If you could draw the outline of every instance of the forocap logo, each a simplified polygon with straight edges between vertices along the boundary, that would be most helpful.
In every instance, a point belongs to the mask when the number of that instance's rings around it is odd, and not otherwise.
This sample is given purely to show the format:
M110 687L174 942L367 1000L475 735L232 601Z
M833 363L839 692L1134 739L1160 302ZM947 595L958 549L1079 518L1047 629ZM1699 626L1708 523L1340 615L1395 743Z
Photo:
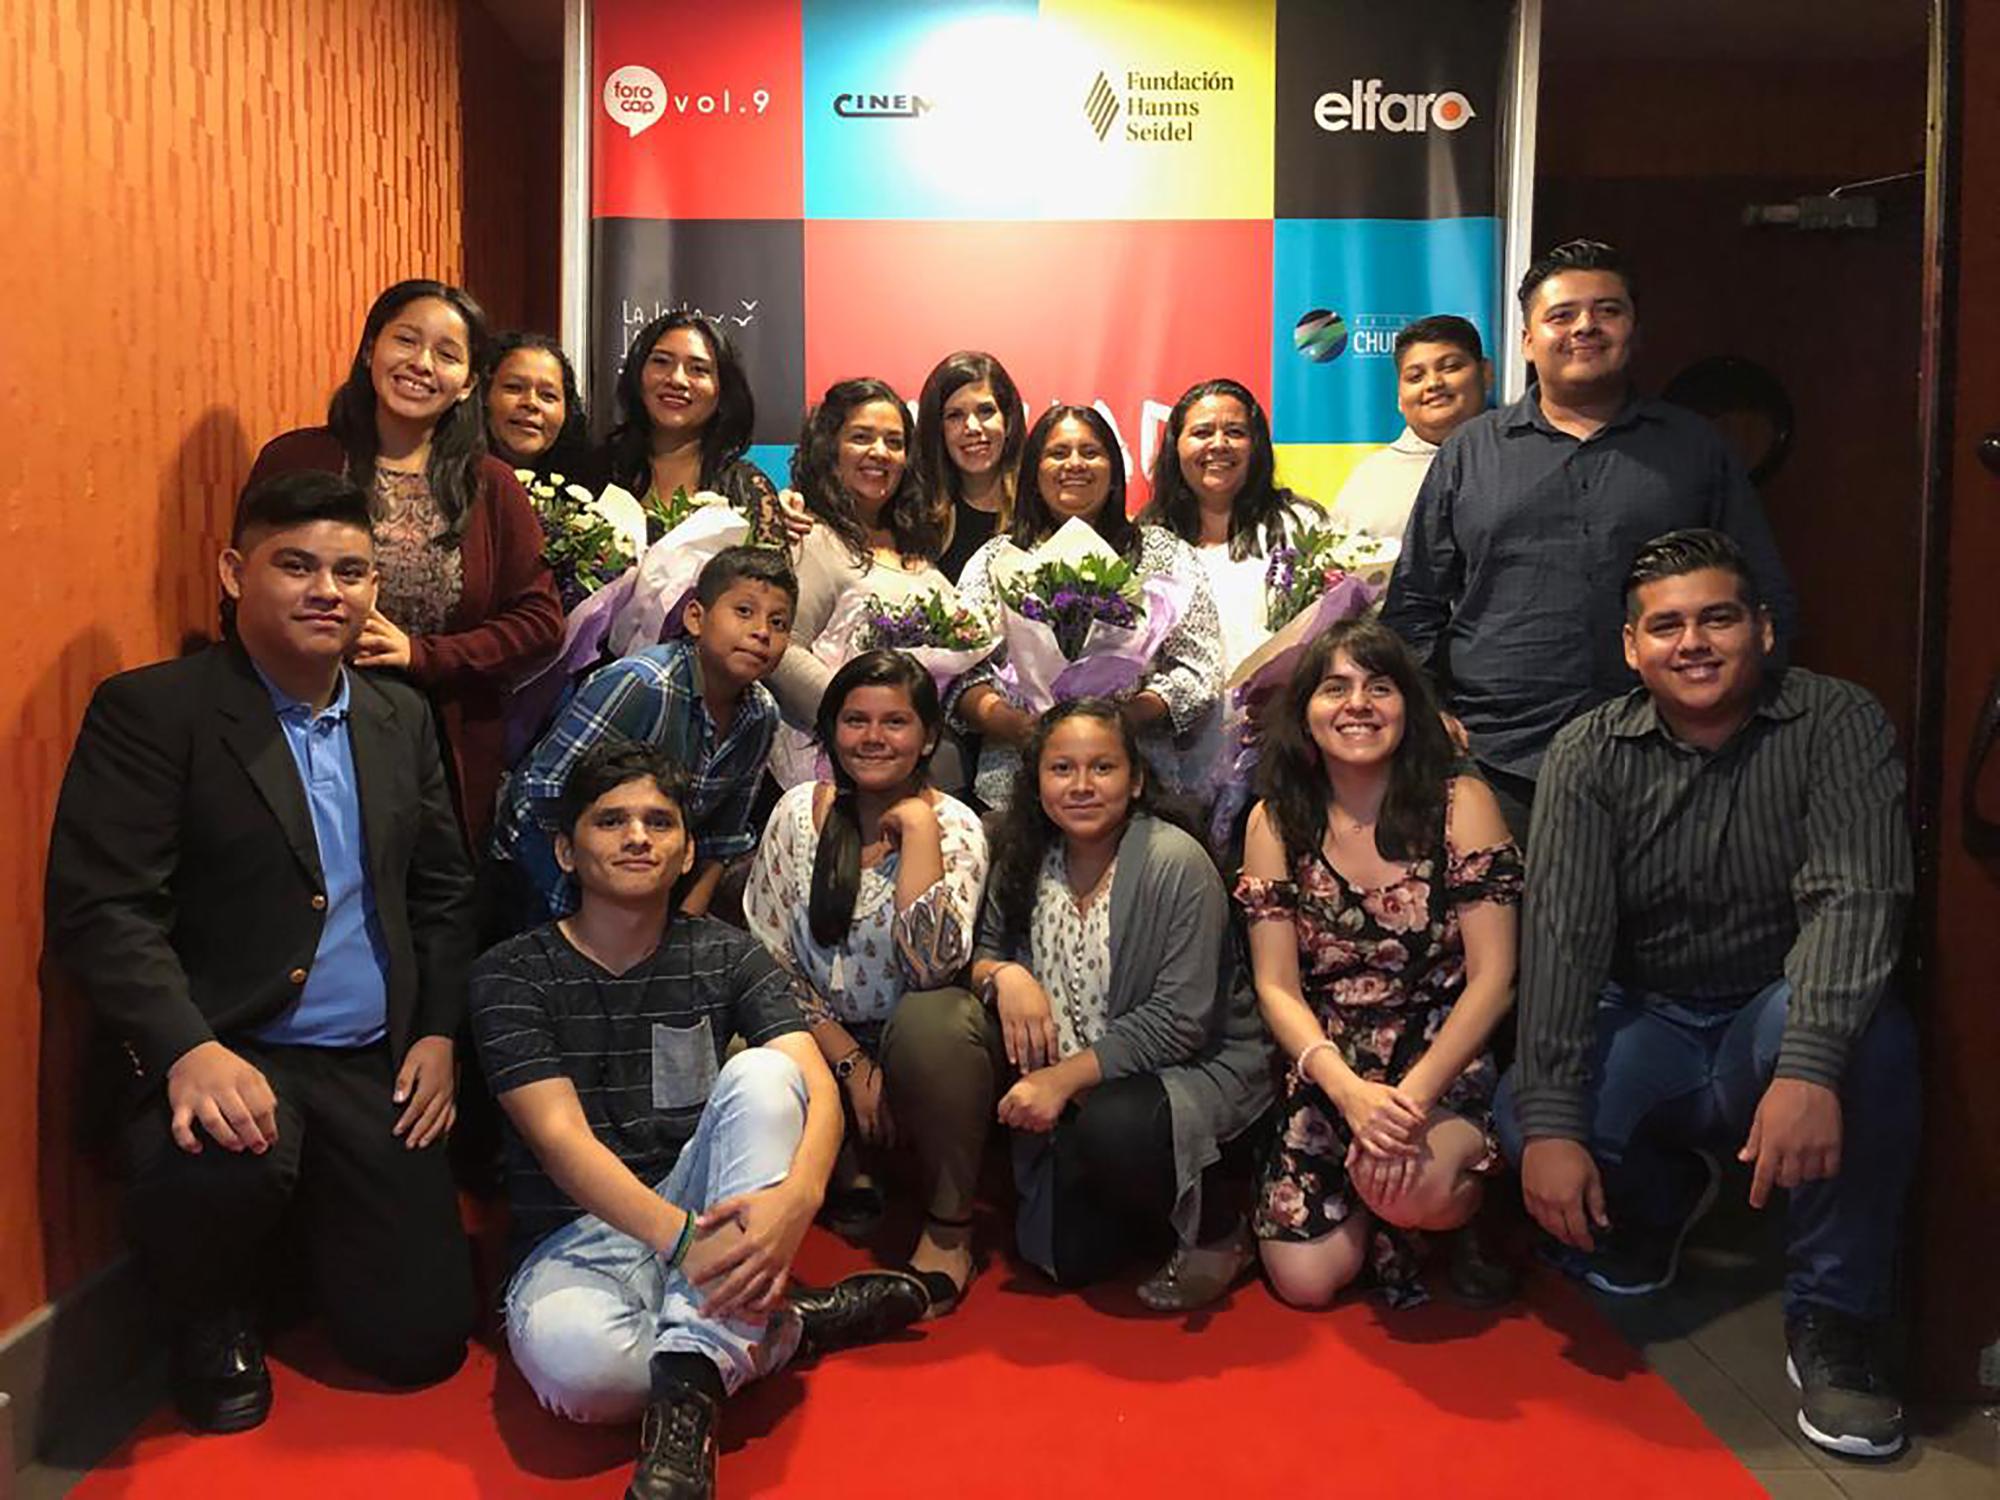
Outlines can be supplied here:
M1355 132L1425 133L1433 129L1454 133L1476 116L1466 95L1456 90L1420 93L1384 92L1381 78L1354 79L1349 94L1331 90L1317 98L1313 116L1318 127L1330 133Z
M656 71L639 63L619 67L607 76L602 93L602 105L610 118L633 138L658 123L668 111L681 116L763 116L772 102L771 90L759 86L742 93L731 87L702 91L671 92Z

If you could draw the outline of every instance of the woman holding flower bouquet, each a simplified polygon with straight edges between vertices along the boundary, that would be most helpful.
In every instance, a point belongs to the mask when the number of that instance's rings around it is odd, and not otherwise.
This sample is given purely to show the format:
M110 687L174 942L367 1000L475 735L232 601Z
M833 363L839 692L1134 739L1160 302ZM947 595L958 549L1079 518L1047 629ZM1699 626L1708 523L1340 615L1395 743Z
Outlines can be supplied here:
M944 540L946 509L936 497L926 495L910 463L912 434L909 412L894 388L875 378L836 381L807 416L791 465L792 484L817 524L800 546L796 569L801 589L791 645L769 682L789 723L806 728L817 723L820 701L835 668L811 650L845 596L872 596L885 607L900 608L928 595L950 596L950 585L936 564Z
M484 841L503 767L503 711L507 689L549 659L560 645L564 613L543 558L544 535L527 496L510 468L488 454L476 377L488 338L483 312L464 290L435 281L409 279L382 292L367 314L348 377L331 399L327 425L275 437L258 455L248 482L311 468L346 474L372 492L380 590L353 664L365 670L398 670L428 693L440 711L463 822L475 848Z
M1289 1303L1319 1307L1371 1265L1393 1305L1422 1301L1419 1231L1455 1231L1449 1279L1455 1295L1476 1305L1505 1300L1513 1278L1485 1259L1470 1225L1499 1156L1490 1116L1497 1071L1486 1043L1510 1005L1523 864L1491 791L1475 776L1462 774L1423 673L1397 635L1370 619L1337 625L1309 645L1271 714L1264 763L1265 798L1251 813L1237 898L1247 918L1258 1002L1288 1068L1275 1138L1261 1174L1255 1226L1273 1288Z
M1010 546L1025 551L1044 545L1069 519L1083 520L1119 556L1134 583L1164 579L1179 589L1176 621L1136 667L1118 705L1172 792L1184 784L1176 742L1190 743L1216 711L1222 682L1223 633L1200 561L1188 544L1161 526L1137 525L1126 515L1124 463L1115 435L1104 416L1089 406L1055 405L1038 418L1023 444L1021 491L1011 531L983 545L966 564L959 587L969 606L1005 620L992 567ZM1049 705L1021 702L1018 674L1010 683L1005 638L997 652L959 680L951 707L966 729L983 737L974 791L988 806L1002 805L1036 723L1036 710ZM1067 591L1077 602L1037 599L1031 610L1060 613L1076 607L1109 624L1119 604L1085 577Z
M1153 788L1129 715L1106 698L1082 697L1054 705L1036 724L995 836L993 874L975 948L972 978L998 1019L1006 1054L1020 1075L998 1104L998 1117L1012 1129L1020 1251L1065 1286L1101 1280L1142 1252L1172 1247L1163 1266L1138 1289L1142 1301L1159 1310L1193 1309L1223 1295L1254 1259L1249 1235L1222 1174L1223 1146L1247 1134L1271 1101L1270 1048L1228 933L1228 902L1215 869L1200 842L1153 812Z
M1139 520L1166 528L1194 548L1207 575L1221 625L1225 676L1268 637L1265 579L1267 558L1324 518L1319 506L1275 482L1275 455L1267 416L1253 393L1233 379L1213 379L1192 386L1170 410L1153 478L1152 499Z
M919 1159L926 1220L909 1267L927 1286L934 1314L955 1307L973 1273L970 1212L999 1073L998 1038L991 1019L957 980L968 958L987 868L987 841L973 811L929 785L927 767L943 726L931 674L906 653L874 649L855 657L835 672L820 703L818 736L831 757L834 782L795 786L777 802L754 860L743 902L748 925L779 962L799 976L812 992L807 1020L841 1088L854 1129L827 1202L837 1221L871 1217L881 1197L859 1170L851 1142L879 1150L907 1143Z
M650 516L666 516L677 490L692 495L705 490L720 494L753 523L752 541L785 546L795 532L773 482L743 456L752 438L756 410L750 384L734 344L716 324L700 312L684 309L660 315L640 328L629 347L616 387L618 421L588 466L592 492L615 483L637 497ZM798 517L797 531L808 524Z

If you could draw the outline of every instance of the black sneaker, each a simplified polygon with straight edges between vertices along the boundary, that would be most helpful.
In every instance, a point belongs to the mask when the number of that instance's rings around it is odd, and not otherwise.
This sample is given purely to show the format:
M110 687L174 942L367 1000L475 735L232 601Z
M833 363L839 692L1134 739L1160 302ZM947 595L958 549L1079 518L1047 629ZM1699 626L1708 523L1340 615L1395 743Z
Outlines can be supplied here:
M1796 1423L1806 1437L1828 1451L1851 1457L1888 1457L1900 1451L1906 1441L1902 1403L1889 1386L1872 1351L1868 1327L1861 1319L1829 1307L1810 1304L1787 1320L1787 1375L1803 1396Z
M851 1274L826 1288L793 1290L789 1299L801 1318L802 1332L796 1358L803 1363L832 1351L879 1340L917 1323L930 1306L924 1283L906 1271L869 1271Z
M1705 1151L1688 1153L1699 1174L1687 1211L1676 1228L1666 1230L1623 1227L1615 1224L1607 1241L1589 1260L1583 1279L1602 1292L1622 1296L1637 1296L1659 1291L1672 1283L1677 1272L1679 1255L1690 1231L1713 1206L1719 1190L1721 1171L1715 1159Z
M681 1387L652 1401L643 1418L641 1434L641 1454L626 1492L626 1500L712 1500L715 1490L717 1444L715 1434L718 1404L704 1391Z

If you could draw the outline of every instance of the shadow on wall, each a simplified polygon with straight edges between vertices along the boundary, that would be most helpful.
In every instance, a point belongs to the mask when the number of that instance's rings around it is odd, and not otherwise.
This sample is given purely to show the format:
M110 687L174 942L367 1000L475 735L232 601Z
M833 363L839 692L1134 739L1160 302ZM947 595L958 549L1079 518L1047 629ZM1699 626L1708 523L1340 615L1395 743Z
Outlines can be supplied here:
M204 412L190 428L161 474L158 513L159 526L154 600L160 640L178 642L182 655L207 643L216 636L219 589L215 559L227 541L237 496L250 468L254 450L235 410L217 405Z

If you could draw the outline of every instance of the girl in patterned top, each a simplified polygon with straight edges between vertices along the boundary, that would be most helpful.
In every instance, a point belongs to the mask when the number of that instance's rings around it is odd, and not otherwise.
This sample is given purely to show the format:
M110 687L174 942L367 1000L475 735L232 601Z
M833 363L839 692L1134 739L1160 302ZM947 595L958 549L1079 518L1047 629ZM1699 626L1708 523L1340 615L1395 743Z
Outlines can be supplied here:
M432 698L443 721L460 814L473 847L480 847L493 812L503 763L503 711L507 689L542 666L560 645L564 617L555 584L542 560L544 537L529 500L510 468L487 453L483 407L475 387L489 338L483 312L462 288L416 278L384 290L367 314L348 377L332 397L326 427L302 429L274 438L259 454L248 483L299 470L344 472L371 493L380 589L353 662L359 669L400 671Z
M1486 1042L1510 1005L1522 864L1490 789L1462 773L1421 670L1394 632L1365 619L1337 626L1310 646L1269 717L1264 799L1251 813L1237 898L1247 916L1258 1003L1288 1068L1274 1138L1261 1171L1255 1227L1272 1287L1294 1305L1321 1306L1371 1265L1392 1304L1421 1302L1419 1231L1456 1231L1450 1285L1463 1301L1490 1304L1511 1294L1511 1276L1485 1260L1468 1227L1482 1199L1482 1178L1499 1164L1490 1111L1497 1073Z
M957 980L968 959L987 870L987 842L976 814L929 784L928 766L943 724L933 679L913 657L896 651L869 651L837 670L820 702L818 736L833 766L833 784L809 782L791 789L777 802L753 862L744 897L746 923L780 963L797 973L811 992L808 1024L842 1091L861 1147L912 1146L921 1169L927 1219L909 1267L925 1284L934 1314L956 1305L971 1275L970 1211L996 1091L999 1048L991 1020ZM844 1151L827 1201L837 1226L864 1224L880 1212L881 1200L852 1149Z

